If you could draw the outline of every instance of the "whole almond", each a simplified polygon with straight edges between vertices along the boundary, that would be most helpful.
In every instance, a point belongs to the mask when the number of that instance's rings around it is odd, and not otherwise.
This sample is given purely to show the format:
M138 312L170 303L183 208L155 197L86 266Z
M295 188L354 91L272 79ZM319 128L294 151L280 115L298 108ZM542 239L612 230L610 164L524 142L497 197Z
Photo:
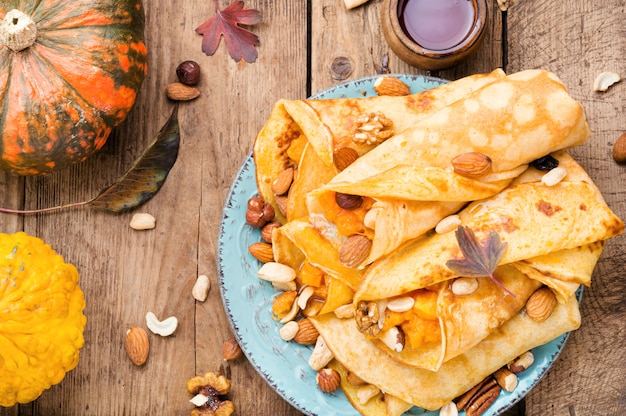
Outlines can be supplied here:
M299 327L298 331L293 339L296 343L305 345L314 344L319 336L319 333L308 318L305 318L297 322Z
M359 265L364 261L365 261L369 254L372 246L372 242L367 236L356 234L349 237L341 246L339 250L339 259L342 264L347 267L355 267Z
M348 147L343 147L334 152L334 163L336 167L339 171L343 171L345 169L355 161L359 158L359 154L355 149Z
M293 181L294 177L294 171L293 167L289 167L281 172L277 176L272 183L271 187L274 194L279 195L283 195L287 193Z
M251 255L263 263L274 262L274 256L272 246L271 244L263 242L256 242L249 246L248 249Z
M623 133L617 140L614 145L613 150L613 156L614 160L618 163L626 163L626 133Z
M243 356L243 352L234 336L226 340L223 344L223 351L222 349L223 356L224 361L234 361Z
M528 300L526 304L526 314L532 319L537 322L543 322L551 315L557 303L556 297L552 290L544 286L533 293Z
M186 101L191 100L197 98L200 94L200 90L194 87L189 86L179 82L175 82L170 84L166 88L166 93L169 98L176 101Z
M288 204L288 197L284 195L275 195L274 199L277 207L279 211L283 216L287 216Z
M484 176L491 172L492 166L492 161L488 156L479 152L467 152L457 156L451 161L455 173L470 178L479 178Z
M340 387L341 378L339 374L336 370L329 368L322 368L316 375L316 382L319 388L324 392L328 393L332 392L336 390Z
M133 327L126 331L125 346L126 352L130 359L135 365L140 366L146 362L149 354L149 340L146 331L140 327Z
M377 78L373 87L377 94L381 96L405 96L411 94L410 88L407 84L395 77L387 75Z

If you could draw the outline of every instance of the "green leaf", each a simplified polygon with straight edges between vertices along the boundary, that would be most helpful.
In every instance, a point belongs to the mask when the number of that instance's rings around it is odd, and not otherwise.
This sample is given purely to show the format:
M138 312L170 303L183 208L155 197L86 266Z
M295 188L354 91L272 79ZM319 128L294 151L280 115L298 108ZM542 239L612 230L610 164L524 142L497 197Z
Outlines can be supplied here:
M464 258L447 260L446 266L459 276L472 277L490 277L493 282L515 298L515 295L507 289L493 276L493 272L499 264L506 251L507 243L503 243L497 233L492 231L482 245L471 228L460 226L455 233L456 238Z
M170 117L157 136L150 145L134 163L131 167L118 181L101 191L98 195L86 204L94 209L111 212L121 212L130 210L139 206L154 196L159 190L167 177L177 158L180 142L180 132L178 120L178 104L176 104Z

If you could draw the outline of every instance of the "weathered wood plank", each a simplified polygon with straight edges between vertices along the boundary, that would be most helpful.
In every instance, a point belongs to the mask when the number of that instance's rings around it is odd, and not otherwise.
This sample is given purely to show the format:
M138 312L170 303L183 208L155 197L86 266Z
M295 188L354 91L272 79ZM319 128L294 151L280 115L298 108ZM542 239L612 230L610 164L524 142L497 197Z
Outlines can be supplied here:
M623 130L623 84L618 84L605 93L592 92L592 83L597 74L604 71L620 71L623 67L625 33L623 29L623 2L614 0L597 3L567 3L555 1L539 2L514 2L509 10L509 62L511 71L529 68L545 68L554 71L568 87L572 95L583 104L593 134L588 142L571 152L587 170L602 192L610 207L622 218L626 217L626 193L620 179L624 177L624 168L616 164L611 157L612 146ZM622 414L626 409L626 393L622 387L626 382L626 368L623 344L625 331L623 294L626 288L626 282L622 279L625 247L624 239L620 237L609 242L594 274L591 288L585 291L582 303L583 324L579 330L573 333L562 355L537 389L533 390L527 398L527 415L561 415Z

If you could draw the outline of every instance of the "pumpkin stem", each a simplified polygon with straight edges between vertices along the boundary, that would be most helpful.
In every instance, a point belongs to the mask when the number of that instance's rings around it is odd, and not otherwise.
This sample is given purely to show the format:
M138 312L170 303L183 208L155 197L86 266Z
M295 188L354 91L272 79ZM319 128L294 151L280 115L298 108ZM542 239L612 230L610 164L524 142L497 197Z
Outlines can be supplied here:
M13 9L7 13L2 21L0 21L0 45L4 45L15 52L19 52L33 45L37 37L37 25L28 15L16 9Z

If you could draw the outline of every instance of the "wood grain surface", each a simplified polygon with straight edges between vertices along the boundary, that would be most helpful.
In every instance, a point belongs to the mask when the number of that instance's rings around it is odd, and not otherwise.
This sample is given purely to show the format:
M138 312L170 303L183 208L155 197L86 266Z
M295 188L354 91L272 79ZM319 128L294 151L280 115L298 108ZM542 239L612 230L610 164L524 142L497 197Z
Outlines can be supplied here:
M42 238L79 269L87 302L85 342L77 368L33 403L0 410L0 416L54 416L185 415L192 409L185 387L187 379L208 371L223 371L233 379L231 395L238 415L289 416L301 414L280 398L263 380L245 359L228 364L222 360L222 343L231 335L218 290L216 252L220 217L229 186L278 98L302 98L339 82L375 74L385 65L393 73L426 74L400 61L388 47L381 32L379 18L382 0L373 0L353 10L346 10L342 0L245 0L245 6L263 12L263 22L250 28L261 38L258 61L251 64L230 60L223 42L214 57L204 55L195 28L215 13L213 2L196 0L145 0L150 69L132 113L99 153L84 163L46 177L21 178L0 172L0 205L6 208L35 209L89 199L122 175L156 135L174 106L163 94L167 84L175 80L175 67L189 58L202 65L201 98L180 105L181 147L179 158L160 192L137 211L155 215L157 228L141 233L128 228L133 212L116 215L78 208L46 214L23 216L0 214L0 232L24 231ZM612 145L625 128L622 82L603 94L591 91L595 76L604 70L623 71L626 36L623 0L574 2L548 1L511 1L506 17L506 41L503 45L503 17L494 0L490 2L488 34L478 53L460 66L435 74L449 80L505 65L508 73L529 68L545 68L555 72L584 106L593 134L589 141L572 152L595 180L612 210L626 219L626 170L611 159ZM626 414L626 349L623 345L626 330L624 238L610 241L582 301L583 326L571 336L561 357L523 403L508 411L506 415L619 415ZM162 318L175 315L181 323L172 338L151 337L151 353L146 365L137 368L127 358L123 345L126 328L144 325L147 310ZM198 274L210 275L212 288L206 303L195 302L190 293Z

